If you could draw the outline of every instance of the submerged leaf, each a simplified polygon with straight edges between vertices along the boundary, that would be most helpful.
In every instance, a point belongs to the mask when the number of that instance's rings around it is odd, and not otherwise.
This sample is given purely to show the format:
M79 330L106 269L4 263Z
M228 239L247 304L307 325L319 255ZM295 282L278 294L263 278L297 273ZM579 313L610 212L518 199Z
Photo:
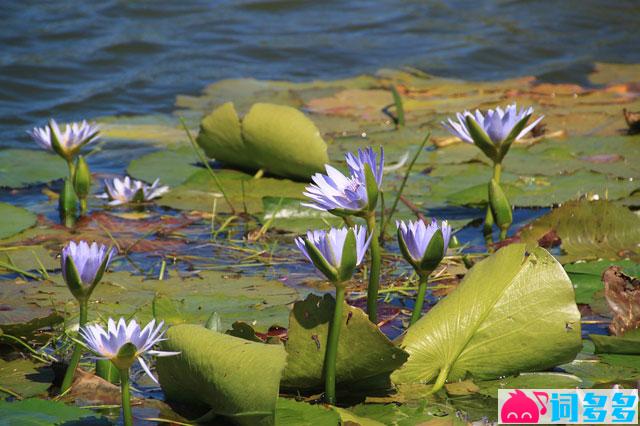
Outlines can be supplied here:
M410 354L409 361L391 376L395 383L430 382L438 377L440 387L445 379L458 380L470 375L478 379L489 379L525 371L542 370L572 359L581 348L580 317L574 298L572 286L560 264L545 249L537 248L526 256L524 244L513 244L502 249L473 267L457 288L408 330L401 344Z

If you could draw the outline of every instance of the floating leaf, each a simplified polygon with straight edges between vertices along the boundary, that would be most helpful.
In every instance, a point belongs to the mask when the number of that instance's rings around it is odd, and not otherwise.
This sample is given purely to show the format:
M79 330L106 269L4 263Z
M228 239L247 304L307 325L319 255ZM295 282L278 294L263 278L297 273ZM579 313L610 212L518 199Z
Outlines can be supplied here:
M271 221L271 227L296 233L303 233L308 230L322 228L328 226L338 226L344 222L341 219L332 214L307 207L301 206L301 202L305 201L298 198L263 197L263 209L262 222L265 223Z
M611 261L605 260L601 260L593 262L579 262L571 264L565 264L564 269L568 274L574 286L576 295L576 302L580 304L590 304L593 300L595 294L604 290L604 285L602 281L602 274L609 266L617 265L623 268L627 272L632 275L640 276L640 266L638 263L628 260Z
M538 373L523 373L517 376L506 377L490 381L477 381L479 389L478 393L498 399L498 389L569 389L578 387L582 384L582 380L578 377L571 374L548 372L542 372Z
M284 387L294 389L319 389L323 383L323 365L326 347L328 328L335 306L335 301L329 294L322 297L311 294L303 301L296 302L290 316L287 342L285 346L289 357L282 381ZM405 362L407 356L404 351L394 346L378 327L370 322L364 312L358 308L345 305L337 353L336 372L336 381L339 386L352 385L365 380L387 375Z
M267 196L289 198L301 197L306 185L286 179L267 178L263 177L255 180L251 175L232 170L218 170L217 176L227 195L238 210L245 207L249 213L256 213L263 210L263 202L262 198ZM158 200L158 204L182 210L196 210L208 212L212 210L214 199L217 199L217 212L228 212L229 210L208 170L202 170L195 173L181 185L174 188L168 193Z
M23 208L17 207L10 204L0 202L0 215L3 219L0 223L0 238L6 238L16 234L36 224L36 215Z
M538 247L526 256L524 244L513 244L502 249L473 267L456 289L440 302L406 332L401 346L411 355L403 367L391 376L395 383L427 383L439 377L441 386L445 379L458 380L470 375L478 379L489 379L525 371L542 370L572 359L582 346L580 334L580 315L575 304L572 286L560 264L544 249Z
M204 324L213 311L218 312L226 330L235 320L244 320L253 324L256 329L265 331L273 324L286 324L289 313L288 304L297 299L297 292L278 281L251 276L227 274L214 271L203 271L197 276L183 278L176 276L162 280L151 280L125 272L107 273L92 295L89 318L117 317L122 316L126 317L135 316L141 322L147 321L153 318L153 302L157 300L156 312L159 319L163 319L166 314L168 322L175 322L175 311L180 312L182 322ZM62 281L60 276L53 276L56 283L42 282L37 285L25 285L19 297L25 305L44 312L51 312L52 308L73 313L77 312L77 304ZM0 284L0 299L4 299L2 293L6 283ZM0 310L0 321L7 313ZM16 286L16 292L21 290ZM1 320L0 327L4 328Z
M278 398L276 405L276 425L281 426L334 426L340 424L340 417L334 409L320 404L312 405L304 402L300 402L286 398Z
M209 407L212 413L230 418L236 423L249 425L274 423L276 404L278 397L280 379L286 360L286 353L282 346L251 342L194 325L179 325L170 328L167 333L167 339L162 345L164 350L179 351L181 355L158 358L157 369L160 382L168 400L185 403L189 405L200 404Z
M523 228L521 235L523 240L532 244L546 234L553 230L562 241L561 247L566 254L560 259L567 262L583 259L615 259L630 258L635 259L639 257L638 242L640 238L640 218L626 208L608 201L578 201L565 204Z
M64 403L40 399L28 399L23 401L9 402L0 401L0 417L2 424L9 425L19 425L44 426L76 424L80 424L89 426L94 425L108 425L112 423L106 419L90 410L64 404Z
M152 183L159 177L162 184L172 187L179 185L183 182L195 172L202 170L202 168L195 165L197 158L191 147L185 147L175 150L165 150L151 153L141 157L132 160L127 167L127 172L136 179Z
M35 184L48 182L63 178L68 174L68 170L64 160L57 156L43 151L15 149L0 150L0 187L18 188Z
M27 298L28 294L37 294L41 291L46 291L46 285L33 282L25 283L17 281L5 281L0 283L0 327L5 333L20 336L26 335L40 328L53 325L62 322L63 318L53 307L50 300L46 297L46 302L39 304ZM64 290L69 293L65 285Z
M10 390L18 395L22 398L26 398L44 394L51 385L54 378L53 371L48 367L43 365L39 365L27 359L19 359L12 361L5 361L0 358L0 399L16 395L10 395L2 391L2 389Z
M566 372L580 377L583 381L584 388L592 388L597 385L608 384L606 385L633 381L640 378L640 371L634 368L624 366L612 365L595 360L575 360L570 363L557 366Z
M629 337L623 336L613 336L590 334L589 336L595 345L595 354L607 353L610 354L633 355L640 355L640 336L634 336Z

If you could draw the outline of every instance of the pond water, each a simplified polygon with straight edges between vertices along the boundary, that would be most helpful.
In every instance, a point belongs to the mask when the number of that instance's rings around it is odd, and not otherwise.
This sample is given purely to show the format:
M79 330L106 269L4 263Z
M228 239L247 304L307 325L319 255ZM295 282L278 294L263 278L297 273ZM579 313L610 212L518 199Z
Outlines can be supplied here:
M65 120L117 114L144 114L171 110L176 93L197 93L207 84L223 78L240 77L293 80L330 79L375 71L382 67L413 66L434 74L470 79L499 79L531 74L552 81L582 81L594 61L640 62L640 50L636 48L640 4L636 1L565 0L561 1L496 0L479 2L394 0L346 2L331 1L253 0L208 2L200 0L137 2L114 1L88 2L51 2L40 0L25 5L21 2L5 2L1 11L0 46L0 146L16 146L28 141L24 131L52 116Z

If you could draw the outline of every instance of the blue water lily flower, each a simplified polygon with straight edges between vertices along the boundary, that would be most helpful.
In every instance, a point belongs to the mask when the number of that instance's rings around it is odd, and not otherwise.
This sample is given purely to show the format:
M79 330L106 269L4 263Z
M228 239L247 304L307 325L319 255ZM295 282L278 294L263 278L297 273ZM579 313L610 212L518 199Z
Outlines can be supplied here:
M108 204L113 206L136 202L145 202L160 197L170 190L168 186L161 186L158 178L150 185L138 180L131 179L127 176L123 179L115 178L111 181L105 179L105 192L96 196L99 198L110 200Z
M448 248L451 237L451 227L445 220L439 225L434 219L428 226L421 220L406 223L397 221L399 246L404 258L413 266L419 278L419 284L414 307L409 324L417 322L421 316L429 275L433 272L444 257Z
M51 119L47 126L40 128L37 127L28 132L36 142L43 148L56 153L69 161L76 155L83 146L98 140L100 126L85 121L66 124L63 132L55 120Z
M356 242L356 266L361 263L367 250L370 241L367 237L366 228L358 225L352 228L332 228L328 231L322 230L307 231L307 240L317 248L328 263L336 268L340 267L343 255L343 250L348 232L353 229ZM308 251L303 237L296 237L295 243L308 260L313 263Z
M101 358L110 360L120 369L129 367L133 361L137 360L143 369L151 379L158 383L142 356L144 354L159 356L169 356L178 355L179 352L160 351L152 349L156 344L164 340L164 322L156 324L154 319L142 329L135 320L131 320L127 325L123 317L116 323L113 319L109 318L106 330L99 325L88 325L79 331L88 347ZM128 343L132 343L136 350L127 358L119 357L120 349Z
M519 110L515 103L503 109L499 107L488 110L484 115L477 109L474 114L468 111L456 114L457 122L450 118L442 124L448 131L466 142L475 144L494 160L501 161L513 141L521 139L542 120L543 116L536 119L533 123L526 125L533 112L533 108L523 108Z
M380 149L380 160L378 161L377 155L371 147L364 150L358 149L356 156L352 153L347 153L345 156L348 167L351 175L357 175L359 180L364 183L366 179L365 174L365 165L369 165L373 173L378 188L381 188L382 183L384 164L384 151L382 147Z
M111 249L104 245L94 242L90 245L84 241L77 243L71 241L63 249L61 255L61 268L63 277L73 295L79 299L86 299L101 279L110 262L115 250Z
M305 188L306 192L302 193L312 201L308 203L302 203L302 205L319 210L331 212L338 215L359 215L374 210L377 200L377 195L382 182L384 159L384 153L381 148L379 161L373 149L369 148L365 150L359 150L356 155L349 153L345 156L350 175L347 176L330 165L325 165L326 174L316 173L312 178L313 183ZM367 165L370 167L374 182L367 187L366 171Z
M450 242L452 229L446 220L439 223L434 219L428 226L421 220L407 222L401 221L396 222L398 229L398 238L403 254L412 265L418 269L426 268L431 270L440 262L446 253ZM433 238L438 234L438 242ZM418 270L419 273L423 271Z

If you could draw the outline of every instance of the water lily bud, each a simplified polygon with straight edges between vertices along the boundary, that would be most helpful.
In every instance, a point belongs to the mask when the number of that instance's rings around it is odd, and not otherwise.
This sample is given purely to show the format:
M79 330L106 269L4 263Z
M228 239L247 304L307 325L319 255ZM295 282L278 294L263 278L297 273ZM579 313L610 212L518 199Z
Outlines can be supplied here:
M69 179L65 179L64 186L59 198L59 213L61 221L68 227L72 227L75 223L77 216L77 211L78 199L72 183Z
M91 182L91 174L87 163L83 156L79 155L77 159L75 169L74 178L73 182L75 191L77 195L81 200L87 198L90 192Z
M511 225L513 219L512 214L512 210L509 202L500 185L495 179L491 179L489 186L489 198L491 211L495 221L499 228L504 231Z
M298 237L295 241L298 247L308 260L334 284L342 283L351 278L355 269L362 261L371 240L371 235L367 240L366 228L358 225L353 228L333 228L328 231L321 230L308 232L306 238Z

